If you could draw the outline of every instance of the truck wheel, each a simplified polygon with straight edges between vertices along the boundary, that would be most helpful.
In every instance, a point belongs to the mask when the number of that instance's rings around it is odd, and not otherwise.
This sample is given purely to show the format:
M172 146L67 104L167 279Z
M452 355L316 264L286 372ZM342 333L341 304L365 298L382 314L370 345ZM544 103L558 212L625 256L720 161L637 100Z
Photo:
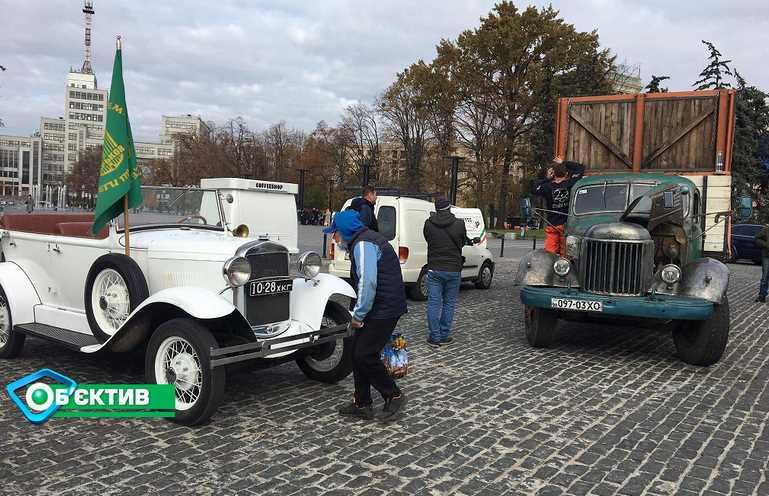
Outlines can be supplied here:
M147 283L142 271L134 260L122 254L112 253L99 257L92 265L86 280L84 300L87 319L94 336L101 342L108 340L122 325L127 319L130 314L149 294Z
M552 344L557 324L557 319L552 311L530 306L524 306L525 320L525 333L527 340L532 347L539 348L547 347Z
M489 261L485 261L482 265L477 279L475 282L475 287L479 289L489 289L491 286L494 273L492 265Z
M2 287L0 287L0 358L13 358L19 355L23 347L26 336L13 330L13 326L10 309L6 295Z
M296 359L297 365L308 378L321 382L333 384L347 377L352 372L352 337L338 339L334 342L324 343L316 347L303 350L297 354ZM350 313L340 304L329 301L324 312L321 327L324 328L351 323Z
M428 270L422 270L416 282L408 287L409 296L416 301L423 301L427 300L428 296L427 280L428 274Z
M713 312L709 320L681 322L673 332L674 341L678 355L685 363L701 366L709 366L719 361L725 350L728 338L730 323L730 316L728 298L724 296L722 303L714 305Z
M185 318L176 318L161 324L154 332L148 343L145 359L145 376L148 384L174 384L176 388L176 416L168 420L190 426L200 424L208 420L215 412L222 398L225 385L225 369L220 367L211 370L209 353L210 349L219 347L217 342L209 330L196 321Z

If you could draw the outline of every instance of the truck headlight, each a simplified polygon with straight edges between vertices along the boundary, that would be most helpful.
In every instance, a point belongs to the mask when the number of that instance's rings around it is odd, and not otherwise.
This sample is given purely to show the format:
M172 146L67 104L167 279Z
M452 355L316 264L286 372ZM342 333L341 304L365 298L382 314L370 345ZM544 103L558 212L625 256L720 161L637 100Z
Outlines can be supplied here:
M298 261L298 271L307 279L314 279L320 273L322 262L320 255L315 252L310 251L302 254Z
M663 282L671 285L677 283L681 278L681 270L676 264L670 264L663 267L660 275Z
M565 256L570 259L575 259L578 257L580 245L580 239L578 236L570 235L565 238Z
M571 267L569 261L563 258L558 258L554 263L553 268L556 274L562 277L566 276L569 272Z
M223 274L228 283L233 287L239 287L244 285L251 279L251 266L247 259L243 257L234 257L229 259L224 263L223 270Z

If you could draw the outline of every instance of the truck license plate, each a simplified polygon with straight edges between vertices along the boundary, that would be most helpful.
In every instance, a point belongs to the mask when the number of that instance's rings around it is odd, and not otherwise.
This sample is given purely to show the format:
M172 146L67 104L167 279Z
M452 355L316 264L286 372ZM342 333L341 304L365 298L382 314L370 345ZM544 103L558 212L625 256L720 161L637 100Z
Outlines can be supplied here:
M586 300L581 300L565 298L555 298L551 298L551 308L561 310L585 311L594 312L603 312L602 301Z
M248 295L253 297L256 296L264 296L291 292L293 283L289 278L285 280L261 281L253 281L249 283L248 290Z

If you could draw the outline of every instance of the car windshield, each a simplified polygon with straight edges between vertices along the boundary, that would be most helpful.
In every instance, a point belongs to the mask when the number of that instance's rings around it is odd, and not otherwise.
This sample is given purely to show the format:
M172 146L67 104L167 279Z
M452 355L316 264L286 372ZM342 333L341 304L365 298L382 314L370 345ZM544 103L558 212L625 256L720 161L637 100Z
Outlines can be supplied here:
M129 227L135 227L178 225L223 228L224 223L222 219L218 196L216 190L204 190L193 188L154 187L142 187L143 202L140 206L129 211ZM118 218L118 229L124 229L124 218L121 214Z
M648 193L655 184L631 184L631 189L629 201L631 204L636 199ZM635 213L648 214L651 209L651 200L649 197L645 197L634 207L633 212Z
M614 184L604 183L604 184L585 186L576 191L574 209L574 213L578 215L580 214L604 212L622 212L626 208L628 199L628 184Z

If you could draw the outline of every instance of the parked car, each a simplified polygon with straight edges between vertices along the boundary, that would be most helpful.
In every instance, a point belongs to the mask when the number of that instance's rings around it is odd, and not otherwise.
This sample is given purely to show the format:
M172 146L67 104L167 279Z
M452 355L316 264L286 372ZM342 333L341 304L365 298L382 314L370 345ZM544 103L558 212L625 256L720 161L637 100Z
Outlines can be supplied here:
M402 275L409 296L416 300L425 300L427 296L426 264L427 260L427 245L423 232L424 222L435 209L433 203L420 199L404 196L394 196L380 195L377 199L375 210L379 226L379 232L388 239L400 258ZM468 237L471 239L480 238L481 242L476 245L464 247L462 251L465 261L462 271L462 280L474 283L479 289L487 289L491 287L495 268L493 256L487 248L487 235L481 210L476 208L469 209L452 207L452 214L465 221ZM329 273L348 279L350 269L349 254L335 250L333 241L330 245L330 258ZM352 198L343 204L342 211L351 204Z
M734 224L732 227L731 247L732 255L731 260L735 262L739 260L749 260L757 264L761 264L762 255L761 248L755 245L755 237L764 226L755 224Z
M525 335L533 347L549 346L553 341L558 319L570 319L612 322L624 318L659 326L668 322L672 323L674 341L679 357L687 363L704 366L716 363L721 357L727 344L730 321L727 294L729 270L720 260L702 257L701 200L698 188L687 178L657 174L614 174L590 176L582 179L573 186L568 220L566 225L565 254L563 258L543 250L534 250L522 258L515 279L516 284L524 285L519 295L524 306Z
M349 312L331 296L355 297L353 289L343 279L320 273L321 257L312 251L302 255L294 267L290 267L289 248L267 232L254 239L231 225L223 215L226 211L235 219L238 213L228 211L228 193L216 189L143 188L144 205L129 217L131 257L124 255L126 229L121 220L91 236L92 214L5 214L0 221L0 359L18 356L27 336L41 338L87 354L145 349L145 382L176 385L176 422L188 425L203 423L215 412L224 392L226 366L247 361L269 366L293 359L308 378L324 382L337 382L351 372ZM268 189L238 190L243 204L276 216L291 218L295 230L294 207L283 200L283 194L264 194ZM255 217L252 232L263 232Z

